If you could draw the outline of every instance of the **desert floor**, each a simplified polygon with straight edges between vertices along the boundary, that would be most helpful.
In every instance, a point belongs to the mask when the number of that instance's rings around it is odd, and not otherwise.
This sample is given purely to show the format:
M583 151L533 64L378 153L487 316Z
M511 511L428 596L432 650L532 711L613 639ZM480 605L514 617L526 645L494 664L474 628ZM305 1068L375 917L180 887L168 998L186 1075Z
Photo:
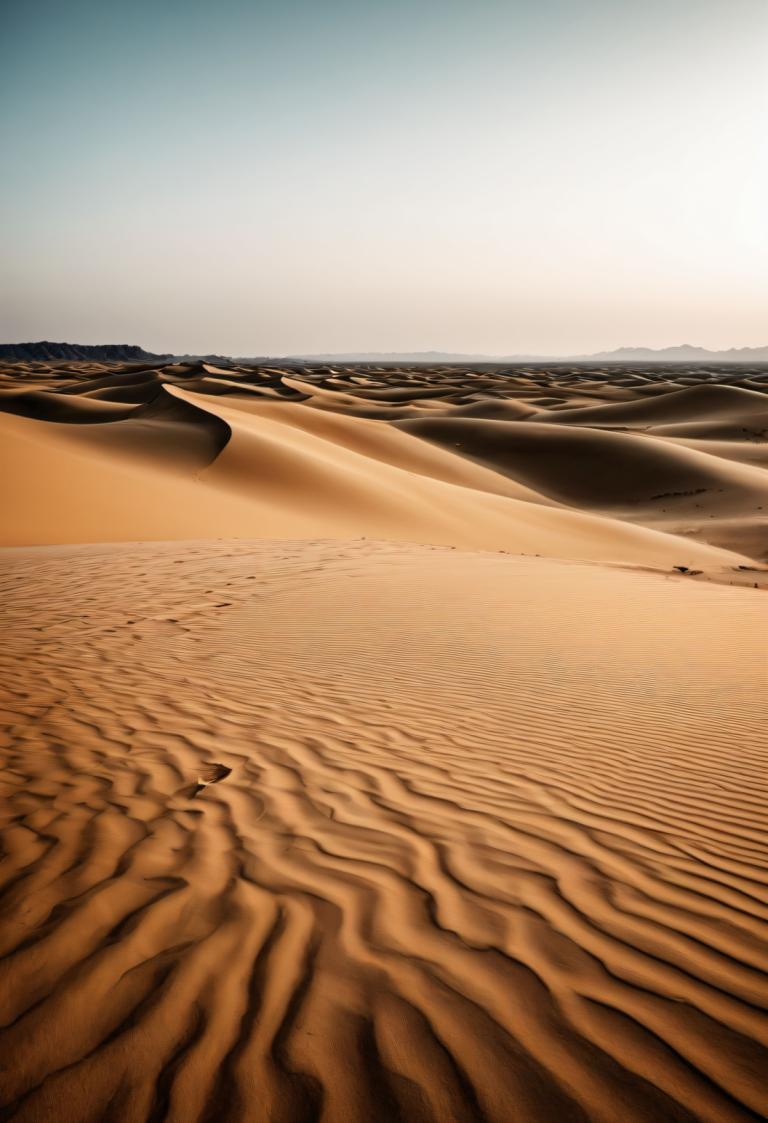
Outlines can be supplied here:
M230 1123L518 1123L762 1120L768 1110L767 739L768 377L761 370L248 368L186 364L157 369L21 364L0 371L0 437L3 460L2 647L0 658L3 853L0 876L0 1119L45 1123Z

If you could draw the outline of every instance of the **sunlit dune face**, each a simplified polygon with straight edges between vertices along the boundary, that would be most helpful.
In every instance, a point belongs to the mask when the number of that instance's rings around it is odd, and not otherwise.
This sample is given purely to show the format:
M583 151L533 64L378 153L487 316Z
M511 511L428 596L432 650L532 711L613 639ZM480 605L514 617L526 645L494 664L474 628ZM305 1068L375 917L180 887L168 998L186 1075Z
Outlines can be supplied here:
M358 364L218 367L209 363L122 364L64 363L9 363L1 370L0 421L8 473L17 481L10 496L13 512L3 531L7 544L229 536L377 538L650 565L668 570L679 564L728 581L744 579L738 565L764 561L768 497L763 450L768 431L768 399L764 367L534 365L467 367Z

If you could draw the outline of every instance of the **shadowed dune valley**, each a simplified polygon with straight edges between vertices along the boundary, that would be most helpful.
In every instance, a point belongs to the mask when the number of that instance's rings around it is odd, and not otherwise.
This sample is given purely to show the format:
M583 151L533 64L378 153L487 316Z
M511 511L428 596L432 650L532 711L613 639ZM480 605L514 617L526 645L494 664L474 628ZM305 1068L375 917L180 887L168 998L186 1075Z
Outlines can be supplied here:
M756 363L444 363L161 360L142 357L0 360L0 453L2 457L0 713L0 1121L37 1123L755 1123L768 1115L768 735L768 365Z

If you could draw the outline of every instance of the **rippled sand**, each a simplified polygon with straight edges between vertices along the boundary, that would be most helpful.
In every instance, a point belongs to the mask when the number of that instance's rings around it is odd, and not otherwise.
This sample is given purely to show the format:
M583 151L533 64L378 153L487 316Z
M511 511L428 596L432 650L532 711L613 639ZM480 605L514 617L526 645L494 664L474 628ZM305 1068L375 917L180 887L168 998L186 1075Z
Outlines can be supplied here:
M0 369L0 466L5 484L0 532L0 758L0 1119L31 1123L722 1123L762 1119L768 1112L766 730L768 671L768 372L763 368L508 368L240 367L6 363Z
M5 700L1 1092L13 1120L346 1121L756 1120L766 1108L766 851L765 616L760 592L615 567L387 543L201 542L14 549L5 558L6 652L0 672ZM189 797L213 762L232 771Z

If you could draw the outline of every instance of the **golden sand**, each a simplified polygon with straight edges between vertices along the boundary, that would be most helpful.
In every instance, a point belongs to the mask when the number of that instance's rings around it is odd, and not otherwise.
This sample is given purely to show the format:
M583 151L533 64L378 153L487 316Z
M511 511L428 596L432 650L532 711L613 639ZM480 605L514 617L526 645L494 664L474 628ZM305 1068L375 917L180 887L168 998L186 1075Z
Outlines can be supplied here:
M0 582L5 643L0 657L3 855L0 865L0 1098L6 1118L25 1123L212 1123L480 1123L757 1121L768 1110L766 736L766 641L764 521L763 392L748 386L613 386L542 386L516 374L497 398L466 375L296 374L249 377L200 369L165 390L159 372L9 370L0 419L4 455L14 460Z

